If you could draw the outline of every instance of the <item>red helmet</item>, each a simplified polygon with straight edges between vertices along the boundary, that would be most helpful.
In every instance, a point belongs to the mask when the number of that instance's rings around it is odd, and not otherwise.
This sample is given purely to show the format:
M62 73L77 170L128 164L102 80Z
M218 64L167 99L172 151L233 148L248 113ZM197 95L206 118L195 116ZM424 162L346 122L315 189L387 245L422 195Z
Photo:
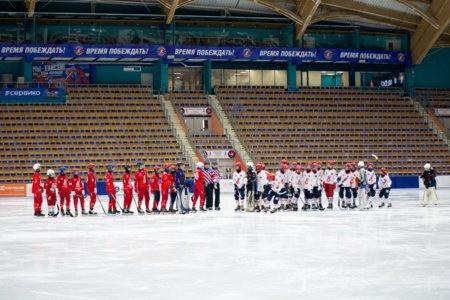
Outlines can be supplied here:
M89 163L87 167L89 168L87 169L93 169L95 167L94 164L90 163L90 165Z
M257 171L258 171L262 169L261 166L262 168L261 163L257 163L255 167Z
M295 168L296 171L301 171L302 169L302 168L301 164L297 164Z
M288 164L288 160L284 159L283 159L279 162L282 164Z
M235 167L237 167L241 168L242 166L241 162L236 162L235 165Z
M261 163L261 170L265 170L265 166L266 167L264 163Z
M386 174L387 174L387 169L383 167L383 168L380 169L381 173Z
M275 179L275 175L271 173L267 175L269 176L267 177L269 181L274 181Z
M169 169L171 165L172 164L166 163L163 165L164 169Z
M160 170L160 167L158 166L154 166L154 168L153 168L155 172Z

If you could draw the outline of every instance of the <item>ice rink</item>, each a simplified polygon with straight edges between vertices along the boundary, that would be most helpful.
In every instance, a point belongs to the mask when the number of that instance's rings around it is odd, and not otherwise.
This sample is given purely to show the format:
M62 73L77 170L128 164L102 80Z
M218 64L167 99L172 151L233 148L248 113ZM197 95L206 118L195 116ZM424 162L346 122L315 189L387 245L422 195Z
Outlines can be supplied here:
M282 212L273 215L262 213L235 213L231 194L222 195L222 211L184 215L107 216L68 218L33 218L32 213L32 199L0 198L0 299L450 299L450 190L439 189L440 206L423 208L419 206L420 190L392 190L393 208L366 211Z

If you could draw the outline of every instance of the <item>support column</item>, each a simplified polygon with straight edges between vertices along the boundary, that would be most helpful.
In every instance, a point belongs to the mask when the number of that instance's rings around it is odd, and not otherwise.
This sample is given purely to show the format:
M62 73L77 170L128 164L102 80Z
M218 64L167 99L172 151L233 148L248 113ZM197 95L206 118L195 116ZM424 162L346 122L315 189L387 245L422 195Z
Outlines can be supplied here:
M296 70L296 65L289 61L287 64L287 87L288 91L297 91L296 73L297 69Z
M408 96L413 96L414 94L414 90L415 84L414 79L415 81L414 74L414 69L412 68L407 68L409 69L405 69L405 91Z
M211 94L212 92L212 77L211 62L210 60L206 60L204 63L203 68L203 75L202 73L203 79L203 84L204 92L207 94Z
M161 93L166 93L168 90L168 63L166 62L162 59L161 59L156 62L154 69L153 80L153 88L155 91L159 91Z
M26 83L31 83L32 81L32 62L26 60L28 59L24 58L23 63L23 73L24 79Z

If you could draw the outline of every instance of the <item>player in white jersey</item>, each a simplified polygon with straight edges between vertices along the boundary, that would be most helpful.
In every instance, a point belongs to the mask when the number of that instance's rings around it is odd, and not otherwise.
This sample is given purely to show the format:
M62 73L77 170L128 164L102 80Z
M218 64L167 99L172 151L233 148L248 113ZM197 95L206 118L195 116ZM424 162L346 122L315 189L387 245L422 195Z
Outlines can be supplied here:
M316 162L315 162L313 163L312 164L312 173L314 174L313 181L313 199L312 208L313 210L318 209L322 210L324 209L321 202L321 194L322 196L321 188L321 184L322 176L320 170L319 172L320 164Z
M243 211L244 209L245 188L246 180L246 175L244 171L242 169L241 163L237 162L235 166L235 172L233 173L234 195L235 200L237 205L235 211Z
M268 179L268 173L265 169L265 168L264 164L260 163L256 165L257 181L257 190L255 196L256 203L255 204L255 212L259 212L267 207L268 207L268 203L266 203L269 191L270 191L270 185Z
M271 210L270 209L271 213L275 213L279 208L279 200L287 197L286 183L285 179L286 181L284 170L282 167L279 171L277 171L275 175L269 175L269 180L271 183L271 189L269 193L269 198Z
M367 193L368 189L367 180L367 173L365 168L365 164L363 161L359 161L358 164L358 170L356 174L356 180L358 191L358 205L360 210L368 209L369 207L367 201Z
M292 176L294 175L296 168L296 167L299 163L295 161L291 163L291 168L286 170L287 175L288 187L288 197L286 205L285 210L289 210L294 208L293 201L294 203L294 191L291 182Z
M297 164L295 170L292 175L290 179L290 185L292 188L292 195L293 193L292 201L293 211L298 211L298 200L300 199L302 190L303 182L303 174L301 164Z
M342 205L341 207L345 209L345 208L349 208L350 209L354 208L352 204L352 192L351 188L354 174L351 169L353 164L349 163L348 163L345 168L344 172L340 172L339 179L340 183L342 186L343 190L342 194L342 198L346 197L345 198L345 202L343 199Z
M302 208L302 210L306 210L310 209L314 198L314 194L313 192L314 186L316 179L316 174L313 173L311 164L307 164L306 171L304 174L303 179L303 183L302 185L305 197L305 202Z
M366 171L367 182L368 188L368 195L367 193L368 199L368 207L373 208L373 206L372 199L375 197L376 193L376 183L377 181L376 174L373 168L373 164L372 163L368 163Z
M387 207L392 207L392 205L389 196L392 184L392 182L388 173L386 169L385 168L381 168L381 173L378 180L378 185L380 189L379 197L382 202L379 206L379 208L381 208L385 206L385 201L387 201L388 202Z
M345 190L343 186L343 181L344 175L348 166L348 163L344 168L340 170L337 176L337 185L339 188L338 197L339 195L338 206L340 209L341 207L341 203L342 205L345 203L344 200L344 196Z
M357 164L356 162L351 164L351 171L352 175L351 182L351 189L353 201L352 202L352 209L357 207L356 205L356 201L358 193L357 194L358 189L358 185L356 181L357 174L358 172L357 168Z
M337 181L337 173L336 171L333 167L333 162L328 162L326 168L324 172L323 181L323 185L327 199L328 199L328 209L333 209L333 205L334 191L336 189Z

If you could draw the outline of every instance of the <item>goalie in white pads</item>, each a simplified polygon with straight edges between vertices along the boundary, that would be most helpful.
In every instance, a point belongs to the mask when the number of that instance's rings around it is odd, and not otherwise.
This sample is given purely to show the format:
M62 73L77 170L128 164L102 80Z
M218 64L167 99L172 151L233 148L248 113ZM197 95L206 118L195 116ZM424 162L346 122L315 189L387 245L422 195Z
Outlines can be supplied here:
M368 199L368 207L373 208L373 205L372 200L376 195L376 189L377 177L375 172L373 168L373 164L372 163L368 163L367 165L366 174L368 187L368 191L367 195Z
M269 183L268 178L269 173L265 170L265 165L261 163L256 165L257 181L257 189L255 195L255 212L259 212L263 209L265 210L269 208L270 204L268 201L268 197L271 187Z

